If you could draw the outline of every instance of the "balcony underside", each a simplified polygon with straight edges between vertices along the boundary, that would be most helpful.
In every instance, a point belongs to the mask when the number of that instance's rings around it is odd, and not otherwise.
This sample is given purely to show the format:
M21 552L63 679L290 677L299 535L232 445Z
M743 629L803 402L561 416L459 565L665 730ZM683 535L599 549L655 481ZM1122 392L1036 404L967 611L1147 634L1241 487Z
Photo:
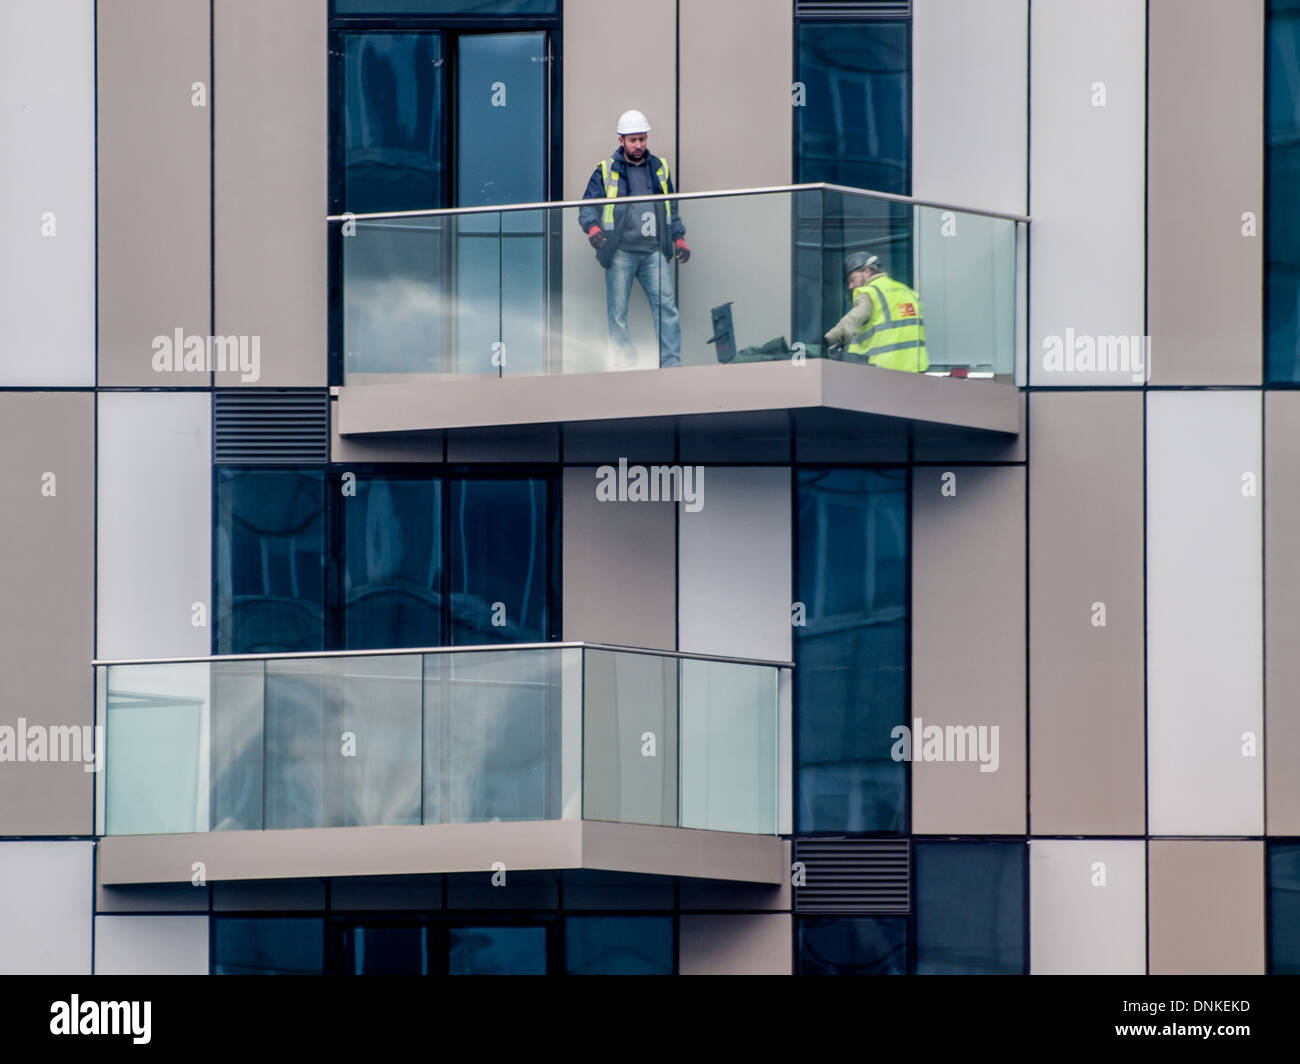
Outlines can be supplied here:
M247 880L481 872L488 876L499 861L510 871L583 869L768 884L783 882L782 845L779 837L667 827L577 820L532 821L214 832L189 834L110 836L100 840L97 858L103 885L190 884L200 861L206 882Z
M776 414L791 414L812 431L828 426L876 431L887 425L937 427L1010 438L1021 432L1019 390L1008 382L928 376L824 359L810 359L800 366L786 361L578 374L421 378L400 383L359 385L340 388L336 426L343 437L416 435L446 429L598 423L613 429L621 422L644 424L657 419L705 423L722 417L735 432L766 429Z

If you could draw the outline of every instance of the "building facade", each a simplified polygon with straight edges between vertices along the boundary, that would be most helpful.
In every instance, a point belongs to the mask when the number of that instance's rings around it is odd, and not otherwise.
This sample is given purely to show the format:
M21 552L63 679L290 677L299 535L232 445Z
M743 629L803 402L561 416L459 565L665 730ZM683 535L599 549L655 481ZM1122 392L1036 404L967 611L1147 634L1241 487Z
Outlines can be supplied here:
M1300 970L1300 673L1289 636L1300 630L1300 475L1291 471L1300 443L1300 4L1295 0L603 0L11 0L1 9L0 188L9 237L0 248L0 438L12 464L0 520L0 971L11 973L1286 973ZM610 204L652 236L676 217L692 253L659 271L675 292L682 367L658 368L675 316L631 284L629 358L609 345L610 278L596 262L576 204L631 107L650 117L649 151L669 161L675 195ZM920 295L930 372L884 370L821 343L851 301L841 263L864 250Z

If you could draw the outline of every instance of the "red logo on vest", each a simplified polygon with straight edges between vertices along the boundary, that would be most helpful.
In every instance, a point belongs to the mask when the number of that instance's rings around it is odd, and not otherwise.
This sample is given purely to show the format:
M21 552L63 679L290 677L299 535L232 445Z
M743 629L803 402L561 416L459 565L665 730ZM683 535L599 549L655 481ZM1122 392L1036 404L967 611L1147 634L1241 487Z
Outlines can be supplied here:
M899 312L901 317L916 317L916 311L913 303L909 302L899 304Z

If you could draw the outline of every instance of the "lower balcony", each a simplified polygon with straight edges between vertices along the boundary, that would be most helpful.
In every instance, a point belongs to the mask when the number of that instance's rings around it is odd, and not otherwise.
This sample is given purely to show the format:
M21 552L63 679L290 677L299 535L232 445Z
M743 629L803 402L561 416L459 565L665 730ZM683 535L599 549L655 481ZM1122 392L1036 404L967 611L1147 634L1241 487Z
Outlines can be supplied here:
M106 757L99 781L100 872L105 885L309 877L586 869L776 884L784 879L779 832L789 828L789 663L703 657L588 644L531 644L97 664L98 719L105 727Z

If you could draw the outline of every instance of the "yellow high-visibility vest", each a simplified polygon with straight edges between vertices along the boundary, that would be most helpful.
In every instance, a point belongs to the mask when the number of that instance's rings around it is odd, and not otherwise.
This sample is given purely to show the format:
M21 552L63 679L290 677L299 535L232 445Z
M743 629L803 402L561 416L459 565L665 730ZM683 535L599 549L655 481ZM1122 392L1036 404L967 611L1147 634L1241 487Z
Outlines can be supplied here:
M870 293L872 312L868 322L846 348L850 353L867 356L868 363L884 368L912 372L925 372L929 367L920 297L910 287L886 275L882 275L852 291L855 304L862 293Z
M607 199L616 199L619 195L619 183L620 175L614 168L617 164L615 158L611 157L601 161L600 166ZM668 162L660 158L660 164L656 169L655 176L664 195L668 195ZM603 228L608 230L614 227L614 203L607 203L604 208L602 219ZM666 223L671 231L671 203L664 201Z

